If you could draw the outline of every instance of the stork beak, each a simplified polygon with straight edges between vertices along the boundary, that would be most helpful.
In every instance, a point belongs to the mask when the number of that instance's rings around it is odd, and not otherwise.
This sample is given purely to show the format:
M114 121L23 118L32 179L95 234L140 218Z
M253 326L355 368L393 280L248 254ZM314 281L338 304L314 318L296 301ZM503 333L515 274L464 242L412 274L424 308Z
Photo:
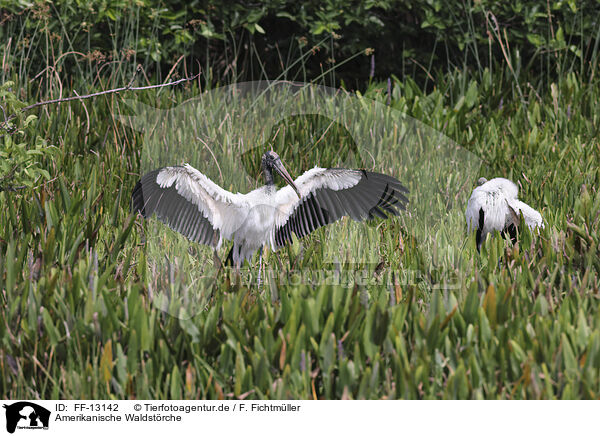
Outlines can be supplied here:
M280 159L277 159L274 166L276 171L280 174L285 181L292 187L300 199L301 198L302 198L300 193L292 178L288 172L283 165Z

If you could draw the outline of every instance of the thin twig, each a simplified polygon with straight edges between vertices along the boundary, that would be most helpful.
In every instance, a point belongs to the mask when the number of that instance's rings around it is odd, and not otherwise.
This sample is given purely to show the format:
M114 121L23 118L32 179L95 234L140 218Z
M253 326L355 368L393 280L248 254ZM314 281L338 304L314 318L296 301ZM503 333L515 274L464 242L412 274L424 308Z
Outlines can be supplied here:
M184 55L181 55L179 58L171 68L165 80L165 82L170 78L177 66L179 62L183 59L184 59Z
M116 93L124 91L136 91L145 90L177 85L186 82L194 80L199 76L199 74L192 77L183 78L176 81L161 84L138 87L133 87L132 85L140 68L138 68L134 76L127 86L122 87L79 96L78 95L50 100L36 103L25 107L21 109L22 113L34 108L47 105L77 100L81 100L108 94ZM16 118L15 113L6 119L3 124L4 124Z
M506 49L502 41L502 36L499 25L495 16L491 11L487 11L485 15L486 21L490 23L490 26L494 33L499 43L505 60L514 78L516 87L522 102L524 103L524 96L518 81L518 78L510 60L510 55L509 57L510 50L508 46L508 39L506 33L506 29L504 29L505 33L504 37L507 47Z
M423 70L430 80L434 81L435 83L435 80L428 70L420 63L416 60L412 58L409 58L410 61L414 63Z
M25 189L27 186L24 185L20 186L13 186L7 185L9 186L0 186L0 192L5 192L3 191L10 192L15 192L19 190Z

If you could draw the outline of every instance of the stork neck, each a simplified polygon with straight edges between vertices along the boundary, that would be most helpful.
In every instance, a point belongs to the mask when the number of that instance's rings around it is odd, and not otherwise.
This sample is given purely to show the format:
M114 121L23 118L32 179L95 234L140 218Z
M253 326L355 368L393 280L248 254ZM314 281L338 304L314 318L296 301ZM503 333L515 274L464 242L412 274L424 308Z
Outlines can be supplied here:
M274 185L274 181L272 169L265 165L263 165L263 174L265 182L266 183L264 184L269 186Z

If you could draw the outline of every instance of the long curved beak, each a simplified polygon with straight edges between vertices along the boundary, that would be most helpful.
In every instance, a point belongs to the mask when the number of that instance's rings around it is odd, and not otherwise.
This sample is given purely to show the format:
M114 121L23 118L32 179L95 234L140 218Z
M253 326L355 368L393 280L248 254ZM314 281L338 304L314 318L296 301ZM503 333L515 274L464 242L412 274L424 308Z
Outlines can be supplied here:
M283 165L280 159L277 159L275 163L275 168L276 170L282 177L294 190L300 199L301 195L291 176Z

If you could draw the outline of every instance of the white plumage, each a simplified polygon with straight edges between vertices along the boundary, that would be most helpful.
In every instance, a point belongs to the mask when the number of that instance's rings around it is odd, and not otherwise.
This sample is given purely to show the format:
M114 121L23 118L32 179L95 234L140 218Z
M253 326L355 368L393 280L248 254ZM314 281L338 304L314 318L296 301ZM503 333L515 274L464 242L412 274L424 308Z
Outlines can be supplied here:
M488 181L484 178L478 180L479 186L475 188L468 202L465 214L469 231L476 231L477 248L479 249L487 234L498 231L504 234L508 233L513 241L516 239L516 230L520 221L520 214L522 214L525 224L532 230L538 227L544 227L541 214L537 211L518 199L518 187L510 180L503 178L495 178Z
M132 197L134 210L146 217L155 216L193 241L219 248L224 240L233 240L232 261L238 267L264 245L268 244L272 250L276 250L292 240L292 232L300 239L317 228L331 223L346 215L358 221L376 216L387 218L388 213L397 215L407 201L404 193L408 192L397 179L387 175L360 170L312 168L293 181L276 153L271 151L264 154L261 162L267 184L246 194L232 193L221 188L200 172L189 165L162 168L145 174L135 187ZM277 171L289 185L278 190L273 182L272 169Z

